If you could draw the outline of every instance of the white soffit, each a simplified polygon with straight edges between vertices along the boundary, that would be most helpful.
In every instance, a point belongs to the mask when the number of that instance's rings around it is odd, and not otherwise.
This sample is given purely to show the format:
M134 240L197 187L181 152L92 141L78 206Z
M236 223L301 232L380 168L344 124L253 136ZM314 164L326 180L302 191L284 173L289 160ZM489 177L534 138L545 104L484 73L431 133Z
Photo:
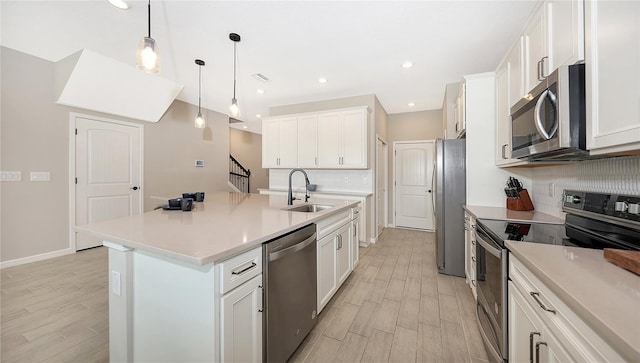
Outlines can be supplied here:
M158 76L145 73L132 66L94 52L86 48L57 62L55 68L56 102L60 104L95 111L151 122L158 122L162 116L184 87L172 81Z

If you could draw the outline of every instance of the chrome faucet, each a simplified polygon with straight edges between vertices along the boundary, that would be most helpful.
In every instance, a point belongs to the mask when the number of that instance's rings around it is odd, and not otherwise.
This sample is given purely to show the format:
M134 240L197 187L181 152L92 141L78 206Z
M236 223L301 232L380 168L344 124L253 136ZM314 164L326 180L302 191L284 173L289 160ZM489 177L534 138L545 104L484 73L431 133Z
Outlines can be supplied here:
M303 169L295 168L293 169L292 169L289 175L288 184L288 199L287 204L289 205L293 205L293 200L295 200L298 198L293 197L292 190L292 176L294 172L299 171L303 173L305 177L305 203L308 202L309 197L310 197L308 193L308 186L310 183L307 174Z

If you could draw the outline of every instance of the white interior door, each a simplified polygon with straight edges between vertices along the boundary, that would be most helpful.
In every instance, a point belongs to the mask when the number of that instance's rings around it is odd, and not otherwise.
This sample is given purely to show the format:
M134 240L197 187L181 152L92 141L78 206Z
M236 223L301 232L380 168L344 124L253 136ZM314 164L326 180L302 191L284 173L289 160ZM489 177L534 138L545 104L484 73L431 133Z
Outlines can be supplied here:
M433 230L432 184L433 162L433 142L417 142L413 143L399 143L395 145L395 216L395 224L399 227Z
M141 152L140 131L139 127L100 121L82 117L76 117L76 126L75 168L76 174L76 226L121 217L139 214L142 208L141 175ZM76 233L76 251L101 245L103 241L82 233Z
M387 184L388 174L387 170L388 158L388 145L380 139L377 139L376 148L377 155L376 162L376 215L377 235L379 235L385 227L386 225L387 196Z

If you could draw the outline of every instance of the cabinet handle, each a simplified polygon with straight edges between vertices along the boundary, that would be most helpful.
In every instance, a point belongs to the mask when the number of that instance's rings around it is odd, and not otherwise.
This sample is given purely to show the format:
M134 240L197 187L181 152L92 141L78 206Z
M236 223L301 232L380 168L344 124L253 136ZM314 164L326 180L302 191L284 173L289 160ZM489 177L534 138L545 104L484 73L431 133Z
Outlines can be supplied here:
M258 288L261 289L263 293L263 305L264 303L264 290L262 290L263 288L263 286L261 285L259 285ZM262 307L258 309L258 312L263 312L264 310L264 304Z
M476 241L475 240L471 240L471 243L474 247L476 245Z
M541 294L538 292L530 292L530 294L543 310L556 314L556 311L552 309L547 308L538 297Z
M318 158L317 157L313 158L316 160L314 162L317 167L318 163Z
M506 148L508 145L509 144L505 144L503 145L502 146L502 157L503 159L507 159L506 154Z
M541 71L542 59L537 62L537 80L542 82L543 78L541 78Z
M232 275L240 275L257 266L256 262L252 262L251 265L239 271L231 271Z
M538 336L542 335L538 332L531 332L529 336L529 361L530 363L534 363L533 358L533 337L537 335Z
M474 279L472 279L471 282L474 287L478 286L476 284L476 280Z
M543 80L547 78L547 76L545 76L544 71L545 59L548 59L548 56L545 56L541 58L540 74Z
M357 235L357 229L358 225L356 224L354 224L354 232L353 236L356 237Z
M476 260L475 256L472 256L471 259L473 262L476 262Z
M540 361L539 357L540 353L540 345L548 346L546 342L538 342L535 344L536 356L536 363L539 363Z

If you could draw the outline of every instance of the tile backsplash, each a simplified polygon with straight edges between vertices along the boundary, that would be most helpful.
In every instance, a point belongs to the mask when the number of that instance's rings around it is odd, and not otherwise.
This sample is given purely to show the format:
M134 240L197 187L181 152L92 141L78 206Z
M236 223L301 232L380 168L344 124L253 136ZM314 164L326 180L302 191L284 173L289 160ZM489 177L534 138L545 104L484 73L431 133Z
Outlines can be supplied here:
M565 216L561 209L561 198L563 190L567 189L572 190L589 191L607 193L616 193L628 195L640 195L640 155L586 161L563 165L534 168L532 181L533 187L533 202L537 211L560 217Z
M353 192L367 192L371 193L373 190L373 172L371 169L361 170L336 170L314 169L305 169L312 184L317 184L318 191ZM269 189L288 189L288 177L291 169L269 169ZM292 178L292 185L293 189L304 189L305 183L303 173L296 172Z

